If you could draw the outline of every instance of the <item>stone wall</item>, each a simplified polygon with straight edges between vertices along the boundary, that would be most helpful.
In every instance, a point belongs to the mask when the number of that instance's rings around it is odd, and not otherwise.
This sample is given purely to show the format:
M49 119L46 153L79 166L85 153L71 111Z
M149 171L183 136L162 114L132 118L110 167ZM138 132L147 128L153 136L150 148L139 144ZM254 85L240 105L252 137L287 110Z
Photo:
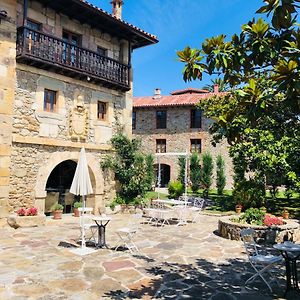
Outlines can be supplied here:
M291 220L285 220L285 225L266 227L268 226L262 226L236 223L231 221L232 216L219 219L218 226L218 231L221 237L233 240L240 240L240 233L242 229L249 228L254 228L256 235L256 239L258 243L265 243L269 244L280 243L287 241L300 242L300 227L298 222Z
M21 207L38 206L40 211L43 211L45 205L44 201L46 196L45 190L48 177L56 165L68 159L73 160L77 162L80 148L73 148L59 147L21 143L14 143L11 158L12 163L10 183L9 206L9 211L14 211ZM107 151L87 149L87 157L94 194L88 197L87 202L91 205L96 208L96 213L98 212L97 208L103 208L106 202L110 202L114 197L114 182L110 173L103 173L100 167L100 162ZM42 203L38 202L42 199Z
M97 85L86 83L63 76L29 67L24 65L18 64L17 77L17 87L15 97L13 125L14 129L13 133L22 136L50 137L59 140L70 140L70 114L77 104L79 97L82 97L84 107L87 111L88 118L86 142L90 143L103 144L107 143L112 136L114 129L114 125L116 121L116 117L125 121L129 118L130 109L126 108L126 93L123 93L107 89ZM43 106L45 89L50 89L58 92L57 104L58 108L56 112L45 112ZM107 118L104 122L97 119L97 101L101 101L106 102L108 107Z
M2 0L0 9L6 11L8 18L0 20L0 218L8 214L8 208L7 210L10 183L9 185L11 159L10 159L12 139L12 122L13 104L15 89L15 85L16 75L15 71L16 61L16 47L15 43L16 37L16 0Z
M232 161L228 154L227 145L225 141L217 145L217 147L213 147L211 143L211 136L208 132L208 128L211 123L209 119L202 117L202 128L198 129L190 128L190 111L192 107L184 106L186 107L167 107L167 129L156 129L156 110L160 110L159 109L147 107L147 109L135 108L136 114L136 128L133 132L133 137L141 139L144 152L155 154L156 150L156 139L166 139L166 152L180 153L190 151L190 139L201 139L202 145L202 153L207 151L211 153L215 163L217 155L221 154L225 160L226 176L227 183L225 188L228 189L232 188L233 182L232 175ZM178 161L178 156L160 156L160 163L169 165L171 169L171 180L176 180L179 172ZM214 167L214 178L216 178L215 169Z

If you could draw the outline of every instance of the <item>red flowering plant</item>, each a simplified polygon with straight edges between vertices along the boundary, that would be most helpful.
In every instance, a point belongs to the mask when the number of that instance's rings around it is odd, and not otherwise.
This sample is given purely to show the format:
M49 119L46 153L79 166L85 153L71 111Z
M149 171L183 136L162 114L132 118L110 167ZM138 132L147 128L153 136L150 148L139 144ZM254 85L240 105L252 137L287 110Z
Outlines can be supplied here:
M19 208L17 212L18 216L26 216L27 212L28 211L24 208L20 208L20 210Z
M282 218L276 217L272 215L268 214L266 214L264 220L264 225L266 226L279 225L283 225L283 221Z
M38 209L36 207L32 207L28 209L27 210L27 216L36 216L38 212Z
M18 209L17 213L19 217L20 216L36 216L38 213L38 209L34 207L32 207L27 209L23 208Z

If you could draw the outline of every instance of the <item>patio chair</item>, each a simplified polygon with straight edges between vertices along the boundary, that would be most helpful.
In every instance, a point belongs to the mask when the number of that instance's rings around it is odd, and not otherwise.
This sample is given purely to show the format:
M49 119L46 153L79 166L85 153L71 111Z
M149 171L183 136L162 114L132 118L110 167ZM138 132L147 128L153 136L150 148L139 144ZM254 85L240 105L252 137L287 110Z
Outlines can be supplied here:
M202 210L205 200L201 198L194 198L193 206L192 206L188 208L189 210L192 214L193 219L192 220L193 224L198 219Z
M272 279L274 279L279 286L278 282L271 272L271 270L274 266L282 261L282 257L274 255L266 254L260 254L258 250L259 247L254 240L255 230L251 228L248 228L241 230L240 235L245 247L246 252L250 263L252 267L255 271L255 274L248 279L245 283L246 285L258 277L260 277L267 286L272 293L272 289L266 278L266 275Z
M81 240L81 236L83 228L84 228L85 234L85 240L88 242L92 242L95 244L97 244L96 235L97 237L98 227L92 219L94 215L92 214L93 208L89 207L84 207L86 208L79 207L81 208L78 208L80 215L79 219L80 223L80 238Z
M122 245L122 247L126 247L130 252L132 254L136 253L140 253L140 251L134 242L134 238L137 234L139 230L140 222L142 215L140 214L133 214L135 215L131 215L131 220L128 226L127 227L123 227L117 230L116 233L118 235L119 239L117 246L115 248L116 252Z

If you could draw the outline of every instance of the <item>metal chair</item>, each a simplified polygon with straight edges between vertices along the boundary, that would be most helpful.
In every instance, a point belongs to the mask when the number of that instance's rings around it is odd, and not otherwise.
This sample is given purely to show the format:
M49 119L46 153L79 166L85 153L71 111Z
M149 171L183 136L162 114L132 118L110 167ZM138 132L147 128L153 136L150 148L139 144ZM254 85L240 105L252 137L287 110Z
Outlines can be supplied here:
M89 207L80 207L78 209L80 213L79 222L80 220L80 229L81 233L80 238L81 240L82 234L82 230L84 230L84 235L85 241L92 242L97 245L96 235L97 236L98 227L92 219L94 215L92 214L93 208Z
M270 290L272 293L272 289L266 278L264 276L266 272L270 276L268 277L275 279L276 283L279 285L278 281L276 279L273 275L270 270L278 263L282 262L282 257L268 254L266 255L260 254L258 250L258 246L254 240L255 230L251 228L241 230L240 235L245 247L249 261L252 267L256 273L248 279L245 283L245 285L252 281L258 277L260 277Z
M131 215L132 218L130 224L126 227L121 228L116 231L116 235L117 234L119 238L119 242L115 248L115 250L122 246L127 248L130 252L132 254L136 253L140 253L140 251L134 242L134 238L137 234L139 230L140 221L143 215L139 214L134 214L136 215Z
M189 211L192 212L193 219L192 220L193 224L198 219L203 207L205 200L201 198L194 198L193 206L189 207Z

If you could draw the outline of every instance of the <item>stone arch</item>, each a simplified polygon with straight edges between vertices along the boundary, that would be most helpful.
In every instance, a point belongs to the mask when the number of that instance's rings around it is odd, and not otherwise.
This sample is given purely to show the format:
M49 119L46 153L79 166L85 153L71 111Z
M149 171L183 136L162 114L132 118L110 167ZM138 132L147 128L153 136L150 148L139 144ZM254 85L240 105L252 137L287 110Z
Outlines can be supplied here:
M53 169L59 164L64 161L68 160L72 160L78 163L79 155L80 151L70 151L60 152L58 151L51 154L47 160L47 164L40 166L37 176L35 187L35 198L36 206L39 206L40 211L44 211L45 198L47 194L46 189L46 184L49 177ZM102 172L99 161L92 153L86 153L87 161L92 185L94 194L93 195L99 198L99 195L102 195L104 191L104 180Z

